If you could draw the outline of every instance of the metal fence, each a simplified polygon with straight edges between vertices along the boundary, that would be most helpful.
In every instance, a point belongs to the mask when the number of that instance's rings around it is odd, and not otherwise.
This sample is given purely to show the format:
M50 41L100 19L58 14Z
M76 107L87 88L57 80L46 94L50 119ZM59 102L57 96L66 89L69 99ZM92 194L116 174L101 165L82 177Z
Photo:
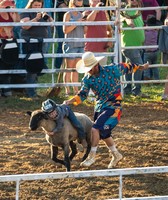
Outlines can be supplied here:
M77 54L55 54L55 46L54 44L58 42L69 41L77 42L79 40L84 42L89 41L93 41L97 42L102 41L110 41L114 43L113 52L94 53L97 56L102 56L113 57L113 60L116 64L118 61L122 62L122 58L121 53L122 49L148 49L153 48L159 46L140 46L124 47L126 48L121 47L120 34L118 30L118 26L115 25L114 20L111 21L87 22L86 21L82 22L56 22L58 21L50 22L30 22L22 23L18 22L4 23L0 22L0 27L3 26L39 26L50 25L54 27L53 38L48 38L44 39L44 42L52 44L52 48L51 53L44 54L44 57L52 59L51 66L47 69L42 70L42 73L51 74L51 82L47 83L29 84L0 84L0 88L22 88L31 87L44 88L58 86L80 86L81 84L80 82L76 83L54 83L56 82L54 74L61 72L70 72L75 70L71 69L66 70L62 69L55 69L54 64L54 59L57 57L73 57ZM81 26L86 25L110 25L114 27L114 34L112 38L67 38L68 39L62 38L57 38L55 33L56 27L64 24L69 25L77 25ZM0 12L33 12L31 11L40 12L53 12L55 17L56 12L68 11L72 10L72 9L68 8L42 8L40 9L0 9ZM163 83L168 82L168 80L161 80L129 81L125 81L122 78L122 85L128 83ZM115 6L104 6L103 10L111 10L115 12L118 19L120 11L124 11L126 9ZM23 74L27 73L26 70L17 70L0 70L0 74ZM162 29L162 26L151 26L147 27L123 28L119 28L122 30L153 29ZM133 8L128 8L127 10L154 10L160 9L165 10L168 8L165 6L161 7ZM91 10L102 10L103 7L83 7L81 8L73 8L73 12L74 10L78 11ZM151 68L158 67L168 67L168 64L162 64L158 63L157 65L150 65ZM21 43L26 42L22 39L18 39L18 42ZM24 59L25 55L21 54L20 53L19 57ZM118 1L116 5L120 5L120 1ZM83 56L80 53L79 56Z
M73 178L78 178L97 177L110 177L119 176L119 200L143 200L147 199L154 200L166 200L168 199L168 195L164 196L142 197L144 198L133 197L131 198L124 198L122 193L123 185L123 176L128 175L137 174L135 175L142 174L153 174L168 173L168 166L159 166L159 167L129 168L121 169L117 169L97 170L85 171L65 172L48 173L34 174L28 174L10 175L0 176L0 182L8 182L15 181L16 183L16 200L19 200L19 195L20 189L19 191L19 186L22 181L39 180L50 179L54 179Z

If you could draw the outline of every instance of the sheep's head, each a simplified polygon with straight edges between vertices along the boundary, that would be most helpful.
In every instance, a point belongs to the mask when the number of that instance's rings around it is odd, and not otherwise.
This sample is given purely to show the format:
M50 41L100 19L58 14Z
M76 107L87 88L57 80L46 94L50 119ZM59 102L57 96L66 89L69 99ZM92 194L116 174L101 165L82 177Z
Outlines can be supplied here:
M29 123L29 127L31 130L35 130L40 127L41 121L41 120L46 119L46 114L44 113L40 110L38 110L31 112L32 111L27 111L27 114L31 116L30 119Z

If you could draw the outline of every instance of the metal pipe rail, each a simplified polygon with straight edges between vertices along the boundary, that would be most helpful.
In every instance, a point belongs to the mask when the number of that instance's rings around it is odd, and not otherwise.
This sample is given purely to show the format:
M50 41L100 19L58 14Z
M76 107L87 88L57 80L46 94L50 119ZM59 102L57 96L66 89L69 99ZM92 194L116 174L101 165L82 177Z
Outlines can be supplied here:
M67 7L69 8L32 8L28 9L22 8L15 8L5 9L1 8L0 11L1 12L15 12L22 13L27 12L25 13L33 12L37 13L38 12L60 12L75 11L89 11L98 10L102 10L102 7L81 7L71 8ZM106 10L114 10L114 11L118 8L115 6L103 6L103 10L105 11Z
M19 200L19 190L20 182L23 181L37 180L52 179L74 178L78 178L97 177L104 177L104 176L108 177L119 176L119 198L120 200L124 199L126 200L126 198L123 198L122 195L123 184L122 180L124 175L141 174L141 175L144 174L163 173L168 173L168 166L160 166L156 167L151 167L133 168L117 169L97 170L80 171L68 172L45 173L37 174L28 174L8 175L1 175L0 178L0 182L8 182L15 181L16 183L16 200ZM168 200L168 196L163 196L166 197ZM161 200L162 197L160 197L160 200ZM134 200L136 199L138 198L134 198Z

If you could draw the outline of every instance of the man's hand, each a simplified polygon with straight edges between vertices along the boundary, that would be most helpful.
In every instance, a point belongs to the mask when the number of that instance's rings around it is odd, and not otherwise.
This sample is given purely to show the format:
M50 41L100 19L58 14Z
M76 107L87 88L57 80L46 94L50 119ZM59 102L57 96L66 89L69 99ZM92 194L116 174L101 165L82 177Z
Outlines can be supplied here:
M148 62L144 64L139 66L139 70L145 70L149 68L149 62Z
M66 100L62 102L64 103L62 104L69 105L69 100Z

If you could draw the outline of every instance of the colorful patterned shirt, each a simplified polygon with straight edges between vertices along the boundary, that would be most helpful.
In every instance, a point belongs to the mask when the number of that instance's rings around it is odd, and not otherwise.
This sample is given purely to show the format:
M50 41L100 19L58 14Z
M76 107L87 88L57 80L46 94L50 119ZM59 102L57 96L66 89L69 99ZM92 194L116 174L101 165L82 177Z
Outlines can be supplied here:
M99 112L103 109L106 108L117 109L121 109L121 102L122 98L121 93L121 87L120 76L121 76L128 73L132 73L136 71L139 67L139 66L135 64L121 63L117 65L113 64L104 67L100 66L99 67L99 74L97 75L93 75L87 74L82 80L82 85L81 89L76 97L76 105L80 103L86 99L90 89L92 89L93 93L96 95L96 99L95 112Z

